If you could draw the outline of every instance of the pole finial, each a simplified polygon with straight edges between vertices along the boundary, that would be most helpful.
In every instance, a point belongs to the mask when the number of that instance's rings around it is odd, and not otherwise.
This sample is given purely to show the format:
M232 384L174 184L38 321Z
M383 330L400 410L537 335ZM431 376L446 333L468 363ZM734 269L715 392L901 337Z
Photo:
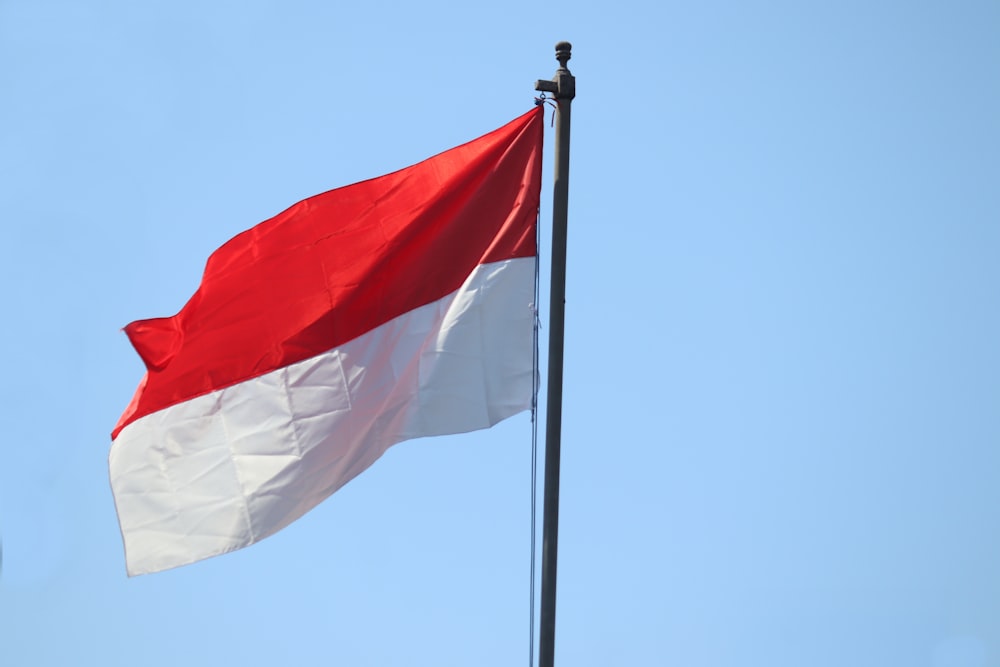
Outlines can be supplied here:
M556 98L570 100L575 97L575 79L566 66L571 57L571 44L566 41L556 43L556 57L560 64L554 78L550 81L542 80L536 81L535 90L554 93Z
M559 61L561 69L567 69L567 63L570 59L572 46L570 42L566 41L560 41L555 45L556 55L556 59Z

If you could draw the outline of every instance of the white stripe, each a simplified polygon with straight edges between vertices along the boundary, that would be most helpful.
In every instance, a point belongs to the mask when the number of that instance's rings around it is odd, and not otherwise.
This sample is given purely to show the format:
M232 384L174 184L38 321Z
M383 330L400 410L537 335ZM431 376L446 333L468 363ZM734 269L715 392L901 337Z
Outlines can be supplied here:
M247 546L285 527L371 465L389 446L407 439L482 429L530 407L533 382L532 352L534 257L480 265L456 293L403 315L334 350L274 372L148 415L126 426L113 443L109 459L110 475L125 545L129 576L171 568Z

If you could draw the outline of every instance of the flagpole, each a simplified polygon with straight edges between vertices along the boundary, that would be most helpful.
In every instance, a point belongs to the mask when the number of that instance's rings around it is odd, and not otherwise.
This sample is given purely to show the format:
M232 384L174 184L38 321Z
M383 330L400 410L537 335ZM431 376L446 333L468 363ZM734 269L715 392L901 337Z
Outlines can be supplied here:
M556 156L553 201L552 263L550 285L550 307L544 488L539 653L539 667L553 667L554 661L559 488L565 298L571 103L575 95L575 79L566 66L571 56L571 43L563 41L556 44L556 58L560 65L552 81L540 80L535 83L535 90L554 94L557 103L555 149Z

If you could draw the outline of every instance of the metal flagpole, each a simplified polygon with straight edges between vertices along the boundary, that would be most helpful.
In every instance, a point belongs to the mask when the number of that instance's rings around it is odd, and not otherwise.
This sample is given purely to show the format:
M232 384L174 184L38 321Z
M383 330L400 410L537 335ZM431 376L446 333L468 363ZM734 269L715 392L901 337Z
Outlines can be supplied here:
M566 66L571 56L571 43L563 41L556 45L556 58L560 65L552 81L538 80L535 86L536 90L554 94L557 103L555 148L556 156L553 203L552 260L550 286L549 354L548 363L545 467L544 476L543 525L539 651L539 667L553 667L554 659L560 451L561 428L566 262L571 103L575 96L575 79Z

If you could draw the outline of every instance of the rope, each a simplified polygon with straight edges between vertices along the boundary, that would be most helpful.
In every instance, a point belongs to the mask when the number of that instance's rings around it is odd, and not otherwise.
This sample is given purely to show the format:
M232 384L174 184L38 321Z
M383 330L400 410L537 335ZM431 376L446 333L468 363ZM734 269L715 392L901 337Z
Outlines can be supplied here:
M535 106L543 106L548 105L554 110L550 120L550 127L554 127L555 113L558 109L558 103L551 98L547 98L543 91L540 95L534 98Z
M534 664L536 576L537 547L536 543L537 527L537 467L538 439L538 399L540 380L539 340L540 336L539 296L540 292L540 248L541 244L539 218L540 220L540 210L536 217L536 256L534 282L533 383L531 415L532 431L530 475L531 479L530 506L531 515L530 522L530 573L529 596L529 658L528 667Z

